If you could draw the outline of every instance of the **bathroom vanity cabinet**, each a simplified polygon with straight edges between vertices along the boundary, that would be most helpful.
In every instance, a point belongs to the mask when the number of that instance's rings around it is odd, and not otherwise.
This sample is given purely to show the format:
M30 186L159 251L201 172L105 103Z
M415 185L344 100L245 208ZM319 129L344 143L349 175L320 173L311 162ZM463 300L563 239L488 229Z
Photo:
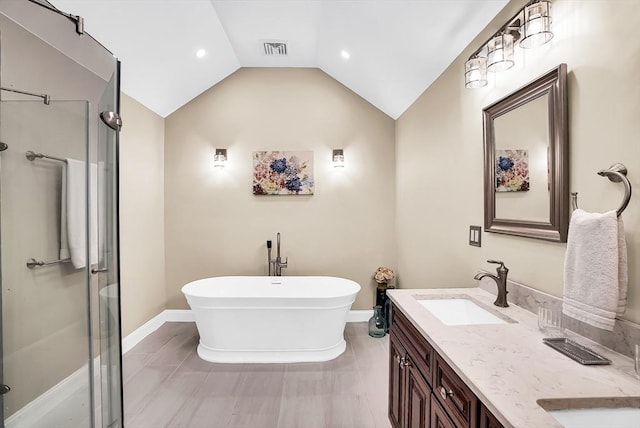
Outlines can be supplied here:
M393 428L502 428L502 426L482 403L400 311L394 306L392 310L392 319L390 332L389 391L389 418Z

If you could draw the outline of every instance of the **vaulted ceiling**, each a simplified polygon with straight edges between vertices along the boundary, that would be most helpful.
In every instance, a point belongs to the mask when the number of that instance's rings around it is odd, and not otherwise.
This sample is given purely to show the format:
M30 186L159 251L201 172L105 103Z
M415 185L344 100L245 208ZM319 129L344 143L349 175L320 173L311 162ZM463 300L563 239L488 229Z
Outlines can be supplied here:
M122 61L121 87L124 92L161 116L165 117L241 67L318 67L394 119L399 117L444 70L505 5L509 0L50 0L58 9L84 17L86 30ZM264 42L287 42L287 55L266 55L264 47Z

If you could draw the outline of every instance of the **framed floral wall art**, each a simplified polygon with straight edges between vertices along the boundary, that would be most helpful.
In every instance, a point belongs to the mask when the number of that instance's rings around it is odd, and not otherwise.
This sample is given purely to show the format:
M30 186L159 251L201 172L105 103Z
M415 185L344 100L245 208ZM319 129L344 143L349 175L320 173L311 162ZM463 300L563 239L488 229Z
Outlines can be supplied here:
M496 192L507 192L528 191L530 188L530 183L528 157L528 151L521 149L496 149Z
M313 151L259 151L253 153L253 195L312 195L314 191L313 168Z

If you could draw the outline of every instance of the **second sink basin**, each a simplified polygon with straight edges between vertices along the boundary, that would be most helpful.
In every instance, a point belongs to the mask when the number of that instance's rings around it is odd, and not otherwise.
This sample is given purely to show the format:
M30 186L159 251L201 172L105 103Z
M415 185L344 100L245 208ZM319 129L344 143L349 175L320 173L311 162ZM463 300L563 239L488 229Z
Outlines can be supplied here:
M538 400L538 404L546 410L559 422L566 428L600 428L604 427L619 428L638 428L640 424L640 397L615 397L613 398L587 398Z
M416 297L417 301L444 324L449 326L456 325L495 324L515 323L511 319L502 315L495 311L487 309L467 296L458 296L450 298L443 297L431 298L421 296Z

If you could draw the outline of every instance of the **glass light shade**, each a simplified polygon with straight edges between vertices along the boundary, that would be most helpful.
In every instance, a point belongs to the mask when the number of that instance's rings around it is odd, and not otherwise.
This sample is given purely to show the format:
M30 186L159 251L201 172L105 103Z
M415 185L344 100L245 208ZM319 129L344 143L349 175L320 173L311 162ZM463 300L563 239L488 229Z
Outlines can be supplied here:
M216 149L216 153L214 155L214 167L224 167L226 163L227 158L226 155L226 149Z
M514 56L514 37L510 34L501 34L491 39L487 44L488 51L487 60L487 69L493 72L504 71L514 66L513 54Z
M343 150L341 149L337 149L333 150L333 163L334 167L338 168L339 167L344 167L344 157Z
M470 89L479 88L487 85L487 58L481 57L476 57L468 60L465 64L465 87Z
M522 37L519 46L526 49L540 46L550 41L553 37L551 30L551 18L550 13L551 5L549 1L539 1L524 8L524 22L520 29Z

